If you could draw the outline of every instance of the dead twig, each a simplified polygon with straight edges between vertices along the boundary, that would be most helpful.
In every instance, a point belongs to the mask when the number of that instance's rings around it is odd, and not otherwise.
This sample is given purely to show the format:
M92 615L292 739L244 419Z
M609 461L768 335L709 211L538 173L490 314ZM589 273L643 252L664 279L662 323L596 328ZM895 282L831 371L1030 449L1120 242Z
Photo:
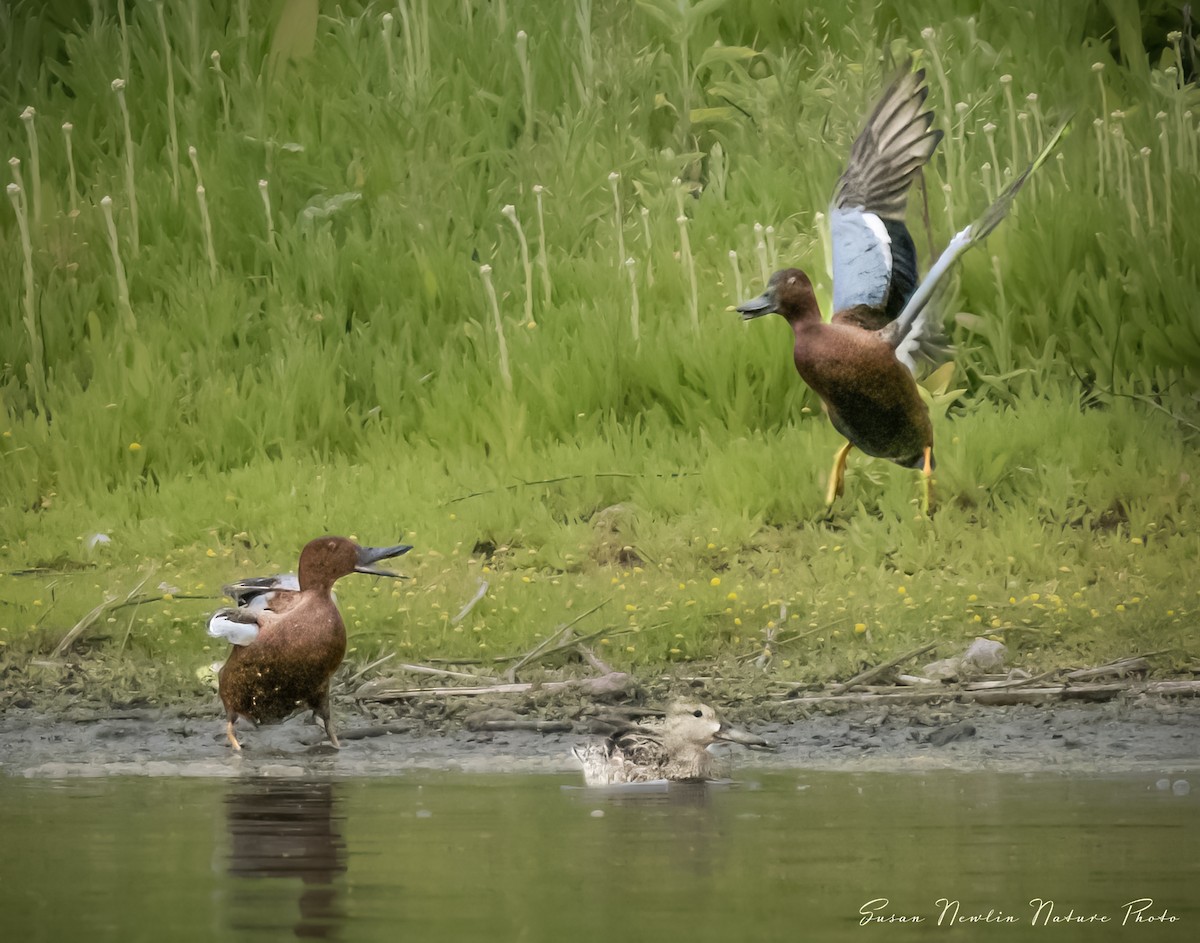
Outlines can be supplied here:
M360 691L355 694L355 699L376 702L383 702L421 697L441 697L522 694L537 692L553 693L571 691L594 697L606 696L625 691L634 684L631 676L622 672L613 672L597 678L574 679L560 682L526 683L506 683L482 686L458 686L427 688Z
M911 659L924 654L936 648L939 643L933 642L904 653L886 662L862 672L843 683L834 686L830 691L830 695L840 695L855 685L864 683L877 677L891 668Z
M517 673L520 669L538 657L557 650L562 647L554 648L550 647L568 634L575 625L607 604L613 598L610 596L559 627L556 631L536 645L526 654L509 667L505 674L506 680L510 683L515 682Z
M488 581L480 579L477 591L474 595L449 622L454 625L462 621L471 611L479 601L483 599L488 590L489 586Z
M141 602L133 600L153 573L144 577L126 596L124 602L116 604L117 596L107 596L103 602L97 606L81 619L62 639L50 655L51 659L58 659L64 656L74 642L103 614L108 611L113 611L128 605L137 605Z

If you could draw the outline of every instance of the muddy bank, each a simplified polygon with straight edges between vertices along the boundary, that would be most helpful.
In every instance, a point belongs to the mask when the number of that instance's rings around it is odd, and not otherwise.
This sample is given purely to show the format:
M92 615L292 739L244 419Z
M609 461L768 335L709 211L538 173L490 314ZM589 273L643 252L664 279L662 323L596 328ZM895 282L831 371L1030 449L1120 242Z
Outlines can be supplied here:
M394 718L381 725L376 718L341 713L342 750L326 746L320 728L297 717L279 726L243 730L244 754L233 755L225 741L223 720L215 706L205 704L187 708L76 712L54 715L9 708L0 719L0 773L13 776L40 777L128 775L205 776L271 775L286 776L382 776L423 769L471 772L571 772L576 769L569 747L589 737L586 720L571 721L565 714L549 725L553 732L472 730L456 721L439 724L416 718ZM734 770L777 769L892 771L945 769L1100 774L1139 772L1163 776L1200 772L1200 702L1161 699L1128 704L987 707L960 704L887 710L857 708L834 714L817 713L744 724L777 745L776 752L733 750Z

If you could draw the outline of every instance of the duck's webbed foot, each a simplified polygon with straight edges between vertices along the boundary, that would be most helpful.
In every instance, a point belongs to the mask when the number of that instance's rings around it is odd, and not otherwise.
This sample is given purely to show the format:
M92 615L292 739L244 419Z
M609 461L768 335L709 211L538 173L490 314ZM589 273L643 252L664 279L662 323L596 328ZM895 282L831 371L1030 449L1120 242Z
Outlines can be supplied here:
M923 493L922 502L924 514L931 517L936 509L934 502L932 456L932 446L926 446L924 450L924 458L921 470L922 471Z
M826 511L828 515L837 499L844 494L844 476L848 455L853 446L848 440L835 454L833 467L831 471L826 494Z

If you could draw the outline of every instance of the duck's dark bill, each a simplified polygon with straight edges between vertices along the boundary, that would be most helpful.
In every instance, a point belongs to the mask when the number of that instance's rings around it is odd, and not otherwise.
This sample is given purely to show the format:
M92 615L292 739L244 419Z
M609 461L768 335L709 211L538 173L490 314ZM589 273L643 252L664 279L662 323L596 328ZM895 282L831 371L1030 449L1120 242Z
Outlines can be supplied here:
M770 292L766 292L756 298L742 303L736 307L737 311L743 315L743 319L747 320L771 313L775 310L775 304Z
M723 724L715 736L717 739L749 746L767 748L771 746L769 742L760 737L742 729Z
M393 558L404 554L412 549L412 545L396 545L394 546L378 548L374 547L360 547L358 553L358 561L354 571L364 574L391 577L400 577L397 573L373 565L379 561Z

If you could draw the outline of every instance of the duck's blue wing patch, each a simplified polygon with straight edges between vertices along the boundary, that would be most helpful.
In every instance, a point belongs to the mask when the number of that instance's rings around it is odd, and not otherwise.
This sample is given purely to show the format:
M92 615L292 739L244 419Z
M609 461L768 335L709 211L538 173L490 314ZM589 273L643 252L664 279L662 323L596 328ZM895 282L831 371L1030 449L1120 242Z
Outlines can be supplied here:
M856 207L832 207L830 213L833 272L833 311L838 312L861 305L882 309L888 297L892 274L893 257L892 240L887 227L879 216Z

